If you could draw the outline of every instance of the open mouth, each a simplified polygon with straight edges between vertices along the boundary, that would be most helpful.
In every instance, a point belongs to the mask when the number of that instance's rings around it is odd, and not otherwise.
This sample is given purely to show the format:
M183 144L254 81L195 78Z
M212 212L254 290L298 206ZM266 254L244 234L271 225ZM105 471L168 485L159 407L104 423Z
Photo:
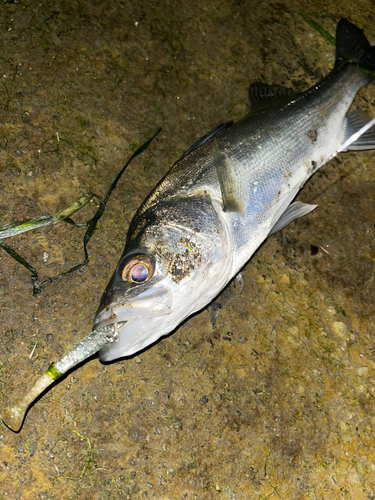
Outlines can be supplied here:
M119 341L120 331L128 321L116 321L116 315L112 315L111 317L99 323L95 324L93 330L97 330L101 329L106 336L107 342L111 343Z

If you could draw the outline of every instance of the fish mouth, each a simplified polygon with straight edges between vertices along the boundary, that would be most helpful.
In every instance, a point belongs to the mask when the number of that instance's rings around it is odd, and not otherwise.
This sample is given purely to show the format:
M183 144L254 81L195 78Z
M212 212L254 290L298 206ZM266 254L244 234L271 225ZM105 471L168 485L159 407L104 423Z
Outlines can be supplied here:
M134 300L130 302L110 305L98 312L94 320L93 331L101 329L108 339L110 343L118 341L125 325L141 319L146 321L156 317L167 315L171 313L172 297L170 288L163 288L151 290L139 296Z
M107 318L99 322L94 323L93 331L101 330L106 337L107 342L111 343L119 341L121 331L127 322L127 321L117 321L117 315L111 309L111 315Z

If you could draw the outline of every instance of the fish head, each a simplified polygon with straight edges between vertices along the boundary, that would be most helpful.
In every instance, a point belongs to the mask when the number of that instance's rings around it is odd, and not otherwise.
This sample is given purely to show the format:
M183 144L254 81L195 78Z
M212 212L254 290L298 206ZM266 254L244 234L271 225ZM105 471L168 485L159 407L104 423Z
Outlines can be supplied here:
M187 316L200 309L209 302L225 284L225 276L229 271L221 266L226 255L225 236L216 212L210 203L198 217L192 216L193 207L183 209L185 204L181 201L178 207L164 206L153 212L151 217L147 213L133 219L128 233L127 244L114 273L103 295L95 317L93 330L106 329L108 342L98 353L102 362L133 354L151 344L177 327Z

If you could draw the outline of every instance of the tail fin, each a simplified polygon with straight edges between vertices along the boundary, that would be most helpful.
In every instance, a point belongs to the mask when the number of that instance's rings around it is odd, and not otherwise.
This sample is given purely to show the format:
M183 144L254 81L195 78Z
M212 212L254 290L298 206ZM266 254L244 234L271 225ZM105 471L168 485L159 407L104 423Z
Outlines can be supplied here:
M336 64L339 63L349 61L358 63L363 66L372 71L374 71L373 75L375 78L375 46L370 46L370 45L362 30L351 23L346 19L341 19L338 24L336 34Z

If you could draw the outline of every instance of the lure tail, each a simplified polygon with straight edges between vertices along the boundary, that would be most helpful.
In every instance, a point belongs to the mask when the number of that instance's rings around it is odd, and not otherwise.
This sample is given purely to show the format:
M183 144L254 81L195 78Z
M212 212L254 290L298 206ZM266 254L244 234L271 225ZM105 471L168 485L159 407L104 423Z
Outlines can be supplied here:
M54 382L75 366L99 351L108 341L109 328L96 330L86 337L63 356L60 360L51 364L47 371L40 377L26 395L17 403L4 409L1 413L1 419L5 425L17 433L21 427L28 408L38 396Z

